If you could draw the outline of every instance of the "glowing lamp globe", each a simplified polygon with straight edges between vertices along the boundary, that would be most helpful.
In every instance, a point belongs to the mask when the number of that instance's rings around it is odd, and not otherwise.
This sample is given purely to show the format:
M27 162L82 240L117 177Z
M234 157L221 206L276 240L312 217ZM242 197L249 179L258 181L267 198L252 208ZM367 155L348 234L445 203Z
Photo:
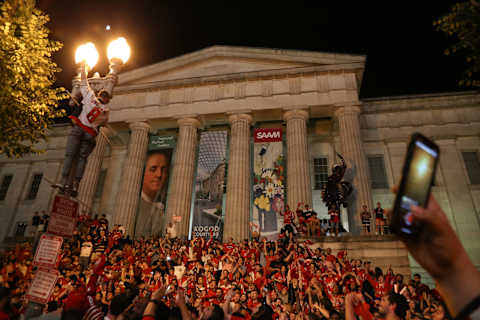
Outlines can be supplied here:
M125 38L121 37L110 43L107 50L107 54L108 58L110 61L117 60L121 61L122 64L126 63L130 56L131 52L130 48Z
M82 45L77 48L75 55L75 61L77 64L83 61L85 61L88 67L91 69L95 66L98 61L99 57L98 51L96 49L94 44L90 42L87 43Z

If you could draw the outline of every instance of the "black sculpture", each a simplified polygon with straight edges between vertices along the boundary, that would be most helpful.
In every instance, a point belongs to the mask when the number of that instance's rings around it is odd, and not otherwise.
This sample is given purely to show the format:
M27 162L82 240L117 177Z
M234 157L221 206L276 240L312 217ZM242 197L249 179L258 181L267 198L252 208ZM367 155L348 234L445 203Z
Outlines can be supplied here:
M341 164L335 164L332 169L332 174L328 177L327 182L324 186L322 193L322 200L327 206L328 210L335 209L339 209L342 204L345 209L348 205L346 201L348 196L352 193L353 189L352 184L346 181L342 181L344 175L347 167L344 159L338 152L337 155L341 160Z

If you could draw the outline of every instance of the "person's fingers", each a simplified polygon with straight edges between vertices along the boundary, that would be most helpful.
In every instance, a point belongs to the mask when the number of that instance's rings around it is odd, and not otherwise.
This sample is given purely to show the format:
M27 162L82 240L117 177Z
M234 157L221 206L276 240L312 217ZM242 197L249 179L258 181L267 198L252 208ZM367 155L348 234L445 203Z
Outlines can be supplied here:
M440 206L437 201L433 195L434 194L430 194L427 204L427 208L430 210L438 211L439 212L443 212Z
M414 220L420 223L430 222L432 219L430 210L428 210L424 208L417 206L413 206L412 204L411 208L412 216Z

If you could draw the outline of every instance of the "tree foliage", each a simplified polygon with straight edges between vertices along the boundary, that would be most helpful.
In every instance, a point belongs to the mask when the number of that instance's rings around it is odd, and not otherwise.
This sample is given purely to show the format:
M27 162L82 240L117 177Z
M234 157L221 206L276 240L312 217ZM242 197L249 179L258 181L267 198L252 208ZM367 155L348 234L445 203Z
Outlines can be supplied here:
M62 43L49 39L49 31L45 24L49 21L48 16L35 7L35 0L6 0L1 4L0 21L0 155L5 155L9 157L19 157L29 154L43 152L37 148L39 142L46 140L49 127L53 122L53 118L61 116L63 112L57 107L60 100L67 98L67 92L62 88L53 88L56 73L60 71L59 67L53 61L52 54L61 49Z
M458 3L453 6L448 14L444 15L434 22L437 31L442 31L447 35L456 39L455 43L445 50L445 55L458 54L464 55L468 66L464 73L463 79L459 81L459 85L480 87L480 79L479 75L480 71L480 4L475 0Z

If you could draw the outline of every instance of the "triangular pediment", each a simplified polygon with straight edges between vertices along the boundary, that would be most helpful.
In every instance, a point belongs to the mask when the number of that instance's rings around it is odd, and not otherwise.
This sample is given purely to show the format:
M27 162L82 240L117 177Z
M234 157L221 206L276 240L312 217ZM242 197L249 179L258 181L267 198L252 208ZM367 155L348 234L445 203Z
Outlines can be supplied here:
M289 50L237 47L225 46L214 46L158 63L126 72L121 74L119 78L119 86L125 85L142 84L185 79L193 79L207 77L213 77L269 71L273 72L283 70L308 67L357 64L365 64L365 56Z

